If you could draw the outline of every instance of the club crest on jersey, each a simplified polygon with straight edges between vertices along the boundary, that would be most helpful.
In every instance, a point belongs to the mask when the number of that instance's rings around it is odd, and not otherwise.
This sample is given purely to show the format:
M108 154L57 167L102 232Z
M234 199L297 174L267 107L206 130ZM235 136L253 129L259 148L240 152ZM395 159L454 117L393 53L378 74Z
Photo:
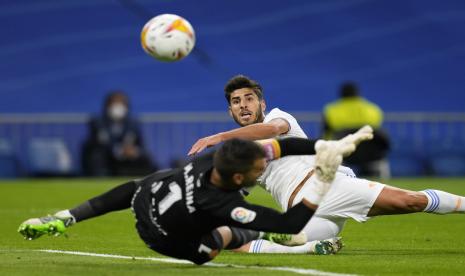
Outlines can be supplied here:
M243 224L249 223L253 221L254 220L256 216L256 212L247 209L242 207L237 207L232 210L231 215L232 219Z

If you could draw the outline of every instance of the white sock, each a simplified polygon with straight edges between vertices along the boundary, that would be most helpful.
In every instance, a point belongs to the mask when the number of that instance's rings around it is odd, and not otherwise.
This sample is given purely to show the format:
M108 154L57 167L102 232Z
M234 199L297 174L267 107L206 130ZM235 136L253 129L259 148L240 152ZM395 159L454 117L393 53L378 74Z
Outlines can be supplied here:
M66 220L66 226L68 226L72 225L76 223L76 219L75 218L70 212L67 208L66 210L61 210L53 215L61 219Z
M311 241L299 246L287 246L260 239L261 240L255 240L250 243L249 253L284 253L301 254L310 253L314 252L315 245L319 241Z
M465 212L465 197L463 197L442 191L429 189L427 190L421 191L428 199L428 203L426 207L423 211L432 213L443 214L459 212Z

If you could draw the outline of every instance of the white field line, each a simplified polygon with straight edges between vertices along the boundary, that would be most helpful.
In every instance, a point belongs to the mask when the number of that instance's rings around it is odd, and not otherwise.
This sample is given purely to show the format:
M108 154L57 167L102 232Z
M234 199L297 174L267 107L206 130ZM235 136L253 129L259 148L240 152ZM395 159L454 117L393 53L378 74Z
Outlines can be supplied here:
M218 267L229 267L243 269L258 269L263 270L282 271L294 273L299 274L309 275L324 276L358 276L353 274L347 274L328 272L318 270L314 269L310 269L287 267L254 266L240 265L217 263L206 263L205 266ZM164 263L185 264L192 265L193 263L189 261L169 258L141 257L136 257L120 255L107 254L103 254L87 252L72 251L54 250L45 249L41 250L34 250L41 252L61 254L75 255L96 257L107 258L124 259L139 260L145 260Z

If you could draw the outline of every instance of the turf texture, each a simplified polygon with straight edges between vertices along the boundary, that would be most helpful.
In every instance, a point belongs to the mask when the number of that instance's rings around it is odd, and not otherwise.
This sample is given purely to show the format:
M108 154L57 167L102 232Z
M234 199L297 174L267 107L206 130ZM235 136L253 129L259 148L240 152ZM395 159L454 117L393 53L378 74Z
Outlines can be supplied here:
M316 275L325 275L324 272L331 273L367 275L465 275L465 215L448 215L416 214L378 217L362 224L352 221L348 222L342 234L346 246L338 255L326 256L272 254L244 254L224 252L213 262L218 263L248 266L246 267L229 266L223 267L199 266L188 264L165 263L134 258L119 259L46 253L38 250L47 249L123 255L127 256L165 258L148 249L138 237L134 227L134 218L129 210L114 213L75 225L68 232L68 237L50 237L46 236L34 241L26 241L16 232L19 224L27 218L51 214L61 209L73 207L79 203L127 180L121 179L36 179L0 180L0 275L197 275L201 274L224 275L299 275L293 272L267 270L271 267L284 267L314 269ZM410 179L396 179L388 182L393 185L414 190L433 188L465 195L465 179L414 178ZM277 207L269 195L257 187L248 199L252 202L272 207Z

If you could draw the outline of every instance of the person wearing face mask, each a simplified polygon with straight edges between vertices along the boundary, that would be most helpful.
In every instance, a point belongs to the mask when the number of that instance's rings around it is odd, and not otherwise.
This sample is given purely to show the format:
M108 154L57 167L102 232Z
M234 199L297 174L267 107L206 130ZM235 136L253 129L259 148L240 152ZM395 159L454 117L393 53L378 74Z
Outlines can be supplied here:
M158 169L155 163L151 161L143 146L142 137L140 130L139 124L135 119L130 116L129 107L129 101L126 95L121 91L114 91L109 93L105 100L102 115L91 119L89 123L89 136L83 145L82 156L82 166L84 174L90 176L140 175L145 174Z

